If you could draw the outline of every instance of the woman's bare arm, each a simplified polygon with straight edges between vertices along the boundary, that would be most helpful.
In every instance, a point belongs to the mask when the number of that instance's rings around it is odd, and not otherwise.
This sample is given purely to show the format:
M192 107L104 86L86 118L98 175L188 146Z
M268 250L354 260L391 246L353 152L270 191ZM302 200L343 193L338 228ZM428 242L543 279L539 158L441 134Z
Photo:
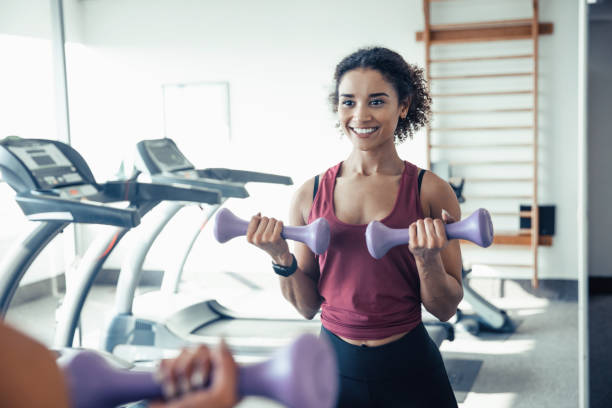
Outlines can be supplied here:
M462 265L460 248L458 240L448 241L445 233L440 233L444 226L443 219L453 222L461 220L461 212L456 196L449 184L431 172L427 172L424 177L421 189L421 197L425 220L420 220L414 228L415 244L412 243L413 237L411 236L411 249L415 257L420 279L422 301L427 310L442 321L446 321L456 313L457 307L463 296L461 272ZM442 214L444 209L450 217Z
M304 244L296 241L294 244L294 256L296 257L298 268L295 273L288 277L280 277L280 283L282 292L285 298L294 305L298 312L308 319L312 319L318 311L322 303L322 299L318 291L319 268L318 263L313 252ZM308 217L313 201L314 178L309 180L301 186L295 194L292 201L290 211L290 224L297 226L307 225L308 221ZM290 254L283 259L278 260L284 265L290 265L291 259Z
M298 312L308 319L312 319L318 311L322 300L318 291L317 286L319 272L315 256L306 245L296 241L293 250L297 263L297 270L291 275L287 277L280 277L281 290L285 298L294 305ZM281 221L258 214L252 217L247 230L247 241L267 252L271 257L274 263L284 266L290 266L294 260L288 244L281 236L283 225ZM308 216L313 200L314 178L302 185L294 195L290 208L290 224L296 226L302 226L307 224Z

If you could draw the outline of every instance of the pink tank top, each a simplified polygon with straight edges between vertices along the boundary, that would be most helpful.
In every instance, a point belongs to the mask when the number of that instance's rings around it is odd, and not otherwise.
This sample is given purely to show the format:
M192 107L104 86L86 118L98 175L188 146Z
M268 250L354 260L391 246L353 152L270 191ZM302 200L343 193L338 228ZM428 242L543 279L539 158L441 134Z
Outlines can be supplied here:
M333 198L336 178L342 162L326 171L322 178L308 218L309 223L320 217L326 218L330 225L331 237L329 248L324 254L317 256L320 270L318 288L323 300L321 308L321 318L323 327L340 336L353 339L380 339L411 330L421 322L420 282L414 258L407 245L401 245L393 248L380 260L373 259L367 250L365 238L366 225L347 224L339 220L335 215ZM418 188L418 168L406 161L396 202L390 214L380 221L390 228L406 228L417 219L424 218L421 206Z

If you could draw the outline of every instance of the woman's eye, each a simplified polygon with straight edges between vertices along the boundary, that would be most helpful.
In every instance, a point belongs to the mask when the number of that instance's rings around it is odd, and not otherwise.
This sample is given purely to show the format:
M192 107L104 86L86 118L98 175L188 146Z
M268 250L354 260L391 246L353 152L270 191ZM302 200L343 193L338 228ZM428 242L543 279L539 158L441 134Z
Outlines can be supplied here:
M374 106L376 106L384 104L384 101L380 99L377 99L370 101L370 104Z
M344 100L343 102L342 100L342 105L345 106L349 107L354 105L354 102L351 100Z

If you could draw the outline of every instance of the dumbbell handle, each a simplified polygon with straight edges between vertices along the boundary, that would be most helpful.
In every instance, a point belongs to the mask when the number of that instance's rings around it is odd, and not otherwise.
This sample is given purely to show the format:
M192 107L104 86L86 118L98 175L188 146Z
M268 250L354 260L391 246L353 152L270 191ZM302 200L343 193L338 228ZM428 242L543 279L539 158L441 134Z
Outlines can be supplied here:
M314 253L319 254L324 253L329 245L330 237L330 232L329 225L324 218L320 218L306 226L283 226L281 237L285 239L289 239L302 242L308 246ZM218 211L215 221L214 231L214 235L218 242L223 243L235 237L246 235L249 222L236 216L229 210L225 208Z
M481 208L468 217L461 221L449 224L445 224L447 239L462 239L470 241L482 247L487 247L491 245L493 240L493 226L489 212L485 209ZM377 221L373 221L368 226L366 230L366 242L368 250L372 257L379 259L383 257L389 249L398 245L409 243L409 236L408 229L392 229Z
M288 347L281 350L271 359L262 363L239 367L239 382L237 392L239 396L257 395L273 399L288 406L299 408L330 408L334 405L337 393L337 379L335 358L331 347L327 342L312 335L303 335ZM145 399L158 399L163 397L162 386L155 380L152 372L118 370L113 368L100 356L93 352L84 351L75 356L64 369L70 395L72 408L108 408Z

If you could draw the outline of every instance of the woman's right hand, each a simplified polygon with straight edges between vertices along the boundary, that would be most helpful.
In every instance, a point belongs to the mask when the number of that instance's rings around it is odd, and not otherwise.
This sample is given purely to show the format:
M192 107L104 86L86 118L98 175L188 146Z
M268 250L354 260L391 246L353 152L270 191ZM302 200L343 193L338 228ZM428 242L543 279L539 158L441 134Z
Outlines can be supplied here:
M276 264L289 266L292 260L287 241L280 236L283 228L283 222L274 218L262 217L259 213L252 217L248 226L246 236L248 242L263 250L268 253Z

